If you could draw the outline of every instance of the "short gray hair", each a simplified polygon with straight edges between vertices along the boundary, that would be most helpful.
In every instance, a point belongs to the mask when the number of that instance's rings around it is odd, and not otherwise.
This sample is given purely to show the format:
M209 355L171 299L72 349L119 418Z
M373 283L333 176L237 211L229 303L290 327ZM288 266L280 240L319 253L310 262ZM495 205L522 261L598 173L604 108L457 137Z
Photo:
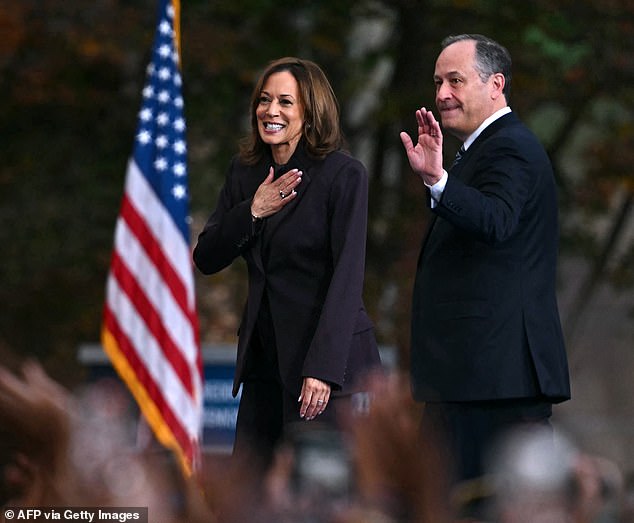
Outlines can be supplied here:
M510 94L512 75L512 60L509 51L503 46L490 38L480 34L460 34L446 37L441 43L442 50L455 43L461 41L476 41L475 56L475 66L483 82L486 82L491 75L497 73L504 74L505 82L503 93L508 101Z

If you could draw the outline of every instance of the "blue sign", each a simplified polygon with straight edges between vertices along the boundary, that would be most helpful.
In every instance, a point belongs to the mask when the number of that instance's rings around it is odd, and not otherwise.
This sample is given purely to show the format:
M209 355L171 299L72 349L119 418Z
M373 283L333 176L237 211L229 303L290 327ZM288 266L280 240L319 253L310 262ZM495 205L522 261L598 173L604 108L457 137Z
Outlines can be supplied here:
M203 399L203 446L212 449L221 450L230 450L233 444L240 394L236 397L232 397L233 380L235 364L216 362L214 363L205 363L204 368Z
M232 395L236 347L228 344L222 345L204 346L202 350L203 366L203 402L202 443L204 449L211 452L230 453L233 447L234 435L240 397L240 392L235 399ZM86 344L79 348L79 359L89 370L89 381L95 381L102 378L117 376L101 346L97 344ZM391 347L380 347L381 357L384 367L395 368L395 350Z
M232 397L232 390L236 349L234 345L204 346L202 350L203 368L203 409L202 432L202 447L209 452L230 453L233 445L240 394L235 398ZM88 382L94 382L107 378L114 378L119 379L108 358L100 344L85 344L79 347L78 355L79 361L88 369Z

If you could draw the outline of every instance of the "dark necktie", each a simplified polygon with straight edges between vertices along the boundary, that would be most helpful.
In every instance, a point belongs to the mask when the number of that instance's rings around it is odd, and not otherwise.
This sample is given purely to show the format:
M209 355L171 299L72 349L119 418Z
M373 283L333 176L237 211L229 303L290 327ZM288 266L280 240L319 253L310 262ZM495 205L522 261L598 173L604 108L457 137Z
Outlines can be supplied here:
M457 152L452 165L450 169L454 167L459 163L462 158L462 157L465 152L464 143Z

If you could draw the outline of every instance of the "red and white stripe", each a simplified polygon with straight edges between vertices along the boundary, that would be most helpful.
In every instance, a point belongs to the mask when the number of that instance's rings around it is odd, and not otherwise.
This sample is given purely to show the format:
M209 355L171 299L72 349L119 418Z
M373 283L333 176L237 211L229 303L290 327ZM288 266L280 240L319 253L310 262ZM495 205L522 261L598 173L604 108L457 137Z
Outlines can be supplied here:
M116 227L111 267L107 282L102 337L104 347L115 367L130 389L159 441L176 452L187 471L191 472L199 444L202 410L202 372L199 346L194 286L190 247L134 160L130 160L127 171L124 196Z

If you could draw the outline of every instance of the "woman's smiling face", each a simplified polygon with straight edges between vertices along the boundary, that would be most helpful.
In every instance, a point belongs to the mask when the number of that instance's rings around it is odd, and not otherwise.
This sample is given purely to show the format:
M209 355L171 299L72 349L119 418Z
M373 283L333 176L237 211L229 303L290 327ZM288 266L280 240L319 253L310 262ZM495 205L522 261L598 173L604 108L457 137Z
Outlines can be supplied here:
M259 135L263 141L271 147L275 162L282 165L288 161L294 152L302 136L304 121L304 110L300 99L298 83L293 75L287 71L282 71L270 75L263 86L256 111Z

